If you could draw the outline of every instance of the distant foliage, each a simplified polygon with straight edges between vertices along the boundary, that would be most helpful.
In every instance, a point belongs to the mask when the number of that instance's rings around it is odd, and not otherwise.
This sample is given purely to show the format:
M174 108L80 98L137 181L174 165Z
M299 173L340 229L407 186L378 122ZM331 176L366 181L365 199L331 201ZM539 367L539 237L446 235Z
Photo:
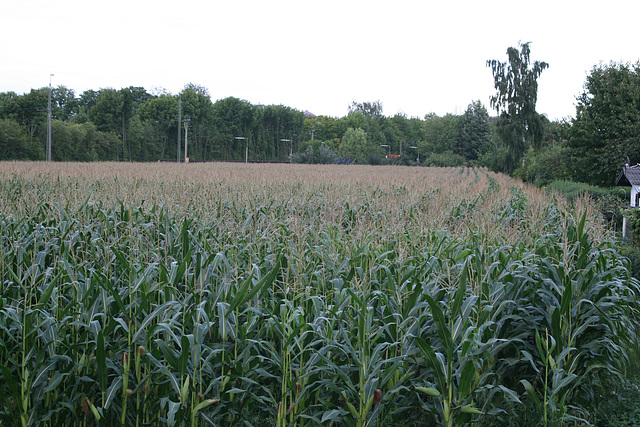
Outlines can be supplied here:
M575 117L567 131L567 136L573 167L573 179L579 181L602 186L611 186L628 158L634 164L640 161L640 62L633 65L621 63L601 64L593 68L587 78L584 91L578 98Z
M528 152L523 166L514 171L514 175L526 181L538 186L544 186L553 181L562 180L569 180L572 175L570 155L568 149L562 144L558 143L542 147L537 150L530 148Z
M461 166L465 164L466 160L464 156L457 154L452 151L448 150L443 152L437 153L433 153L429 155L424 158L423 163L425 166L440 167L450 167Z
M497 172L505 172L505 162L504 160L507 154L507 148L504 142L494 133L490 141L483 146L480 152L477 162L478 165L486 167L491 170Z
M480 154L482 147L490 141L492 137L492 133L489 121L489 116L487 111L483 104L478 100L471 103L461 118L459 124L458 131L453 149L454 153L463 156L466 160L471 161L476 160Z
M0 153L2 153L2 158L8 160L37 160L44 159L44 149L25 132L24 128L16 121L12 119L0 119Z
M361 161L365 159L371 150L370 145L367 140L367 136L364 130L360 128L348 128L342 138L338 152L341 157L348 158L355 158Z
M309 143L305 144L301 147L302 151L292 154L291 159L292 163L321 164L336 164L339 158L338 154L326 143L318 141L318 143Z

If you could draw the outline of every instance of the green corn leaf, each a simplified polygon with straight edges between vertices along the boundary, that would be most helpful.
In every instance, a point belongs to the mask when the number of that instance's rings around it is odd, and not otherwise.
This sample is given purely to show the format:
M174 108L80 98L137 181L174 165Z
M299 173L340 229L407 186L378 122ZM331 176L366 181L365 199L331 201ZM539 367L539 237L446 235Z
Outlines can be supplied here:
M358 420L360 419L360 417L357 411L353 405L345 399L345 405L351 414L352 416Z
M370 410L374 400L374 395L371 395L366 404L361 416L361 420L365 420Z
M170 307L179 305L179 303L172 301L167 301L154 309L153 312L146 316L144 320L141 322L132 338L132 342L137 342L141 334L145 333L148 325L160 314L166 310Z
M540 357L542 361L546 361L547 356L547 352L543 344L544 344L543 338L541 336L538 330L536 330L535 335L535 341Z
M446 367L442 362L440 358L438 358L431 346L421 337L416 337L415 340L423 355L428 366L434 371L438 385L438 389L445 390L446 388Z
M11 371L8 367L3 365L1 368L4 381L5 385L9 388L9 390L15 401L19 401L20 397L19 386L11 372Z
M424 296L430 306L437 332L442 342L446 355L449 360L453 359L454 347L451 332L448 327L445 317L437 302L429 295L425 294Z
M558 337L559 339L563 339L562 328L562 314L560 308L554 308L551 317L551 332L550 337Z
M415 387L416 390L433 397L438 397L442 394L439 391L434 388L419 387Z
M499 386L498 386L505 396L511 401L516 402L521 404L522 403L516 392L502 385L501 385Z
M176 356L176 352L171 343L171 346L168 342L156 340L156 344L161 352L165 360L163 361L166 363L173 369L176 371L180 371L180 367L179 356ZM149 352L146 354L150 356Z
M252 282L252 277L250 276L247 278L232 300L229 307L229 312L233 312L236 308L245 303L252 298L262 289L266 286L270 286L275 280L279 272L283 257L281 253L277 259L274 268L266 275L250 290L249 289Z
M121 313L127 313L126 308L121 298L119 293L113 287L109 279L100 273L94 273L94 278L98 280L100 286L109 292L110 296L112 296L116 302Z
M90 409L96 420L97 421L99 422L101 419L102 418L99 411L95 406L90 400L87 400L88 406L89 404Z
M540 372L540 371L536 365L535 361L534 361L533 357L529 352L525 350L521 350L521 352L523 355L524 360L528 361L531 365L535 372Z
M571 316L570 310L573 297L573 289L572 285L571 280L567 280L563 294L562 294L560 311L562 315L567 316Z
M196 414L203 409L204 409L213 404L216 403L220 402L220 399L208 399L201 402L195 407L194 411Z
M587 216L587 210L585 210L578 223L577 228L577 240L582 240L582 238L584 234L584 230L586 222Z
M182 402L174 402L170 400L168 402L167 425L172 426L176 425L177 420L175 419L177 414L181 410L182 406Z
M527 380L523 379L519 381L524 387L529 397L536 406L537 408L541 409L541 403L539 398L534 388L531 383Z
M34 309L39 310L43 308L49 301L54 290L58 288L58 280L62 274L61 270L50 282L38 300L37 304L34 307Z
M103 331L99 331L97 338L96 355L96 359L98 379L100 389L104 394L107 390L107 369L106 360L105 343Z
M190 382L190 375L186 375L183 382L180 395L181 397L181 402L186 405L189 390Z
M32 387L36 387L40 385L41 382L45 382L48 377L49 371L56 365L57 361L57 357L54 356L53 360L50 360L45 364L41 367L38 373L34 378L32 383Z
M84 211L87 206L90 199L94 191L94 189L90 189L92 190L88 191L87 195L84 200L79 206L76 210L76 215L81 215Z
M172 388L177 397L181 395L181 386L179 382L177 377L171 372L169 370L164 364L164 363L159 361L150 354L148 352L146 356L154 365L159 371L167 377Z
M464 368L460 374L458 392L461 400L472 394L472 385L475 381L476 369L474 365L471 360L467 360L464 364Z
M68 373L59 373L59 372L55 374L54 375L48 383L44 390L45 393L51 392L51 391L55 390L62 381L68 377Z
M179 358L179 371L181 376L184 376L186 372L188 363L190 356L190 342L187 336L183 335L181 338L181 352Z
M451 317L457 317L461 314L460 312L461 308L467 289L466 281L466 277L468 270L468 260L465 260L462 266L462 272L460 276L460 281L456 290L454 297L453 304L451 310Z
M327 425L326 423L330 422L340 424L344 422L342 417L349 412L343 410L337 409L331 409L333 410L324 411L321 420L322 425Z
M106 393L105 398L104 405L104 409L108 409L110 407L111 403L118 393L122 386L123 379L121 375L114 378Z
M554 392L558 392L566 387L573 382L578 377L574 374L572 374L562 377L563 372L559 372L554 374L552 382L553 384L552 388Z
M482 414L484 413L477 408L476 408L474 404L472 403L460 407L460 409L462 413L475 414Z
M127 271L128 272L132 270L131 266L129 262L123 253L114 247L111 247L110 250L123 265L126 272Z

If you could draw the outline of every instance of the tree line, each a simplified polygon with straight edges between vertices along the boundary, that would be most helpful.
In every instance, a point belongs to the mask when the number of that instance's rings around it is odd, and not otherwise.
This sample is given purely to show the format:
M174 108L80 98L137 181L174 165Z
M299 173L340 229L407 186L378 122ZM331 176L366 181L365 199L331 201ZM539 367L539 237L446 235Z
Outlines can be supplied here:
M185 136L188 132L188 154L191 159L200 161L215 160L229 161L245 159L245 145L235 137L248 138L251 160L283 161L289 158L290 147L281 140L300 138L305 118L303 113L288 107L253 105L246 101L231 97L213 102L206 88L189 83L177 96L167 93L151 94L141 87L128 87L117 90L112 88L88 90L77 97L72 89L61 86L52 89L52 159L56 161L151 161L185 159ZM3 160L23 159L44 160L47 126L48 88L40 88L21 95L11 92L0 93L0 142Z
M601 63L593 67L584 84L582 93L578 95L575 117L552 123L535 110L539 76L550 65L541 61L530 62L530 43L524 43L507 49L508 61L491 60L486 62L493 72L496 94L491 99L491 105L499 111L496 127L500 142L497 148L498 167L536 185L545 185L555 180L567 180L602 186L610 187L626 162L640 163L640 61L633 64L612 62L608 64Z
M366 164L416 164L428 166L478 165L519 176L525 180L542 185L555 179L567 179L601 185L610 185L627 156L634 162L640 161L640 64L599 64L592 69L578 98L575 118L551 122L536 110L538 79L549 64L530 60L530 43L507 48L507 61L489 60L486 65L492 69L496 92L489 104L498 111L498 117L490 117L482 101L472 101L463 114L438 116L432 113L420 118L399 114L385 116L380 101L352 102L345 117L316 116L282 105L254 105L244 100L232 97L213 101L206 87L189 83L177 95L160 90L152 94L141 87L109 88L85 91L79 95L65 86L51 87L52 135L52 160L57 161L133 161L184 160L186 132L190 161L283 161L331 163L347 158ZM0 160L43 160L45 156L49 88L44 87L22 94L11 92L0 93Z
M52 131L52 160L57 161L136 161L183 160L185 153L185 133L188 133L188 155L191 161L291 161L314 161L309 150L317 152L322 147L336 158L343 157L356 158L358 163L379 164L389 161L387 154L399 155L394 162L411 163L411 159L420 159L420 164L439 166L457 165L477 159L481 148L491 137L489 117L485 107L475 100L463 116L448 115L441 117L431 114L422 119L399 114L390 117L384 115L380 101L353 103L346 117L315 116L283 105L256 105L234 97L212 101L207 88L189 83L179 94L150 94L143 87L112 88L88 90L77 96L72 89L60 86L51 89ZM20 95L13 92L0 93L0 160L44 160L47 132L48 87L43 87ZM365 135L360 145L352 137L355 133Z

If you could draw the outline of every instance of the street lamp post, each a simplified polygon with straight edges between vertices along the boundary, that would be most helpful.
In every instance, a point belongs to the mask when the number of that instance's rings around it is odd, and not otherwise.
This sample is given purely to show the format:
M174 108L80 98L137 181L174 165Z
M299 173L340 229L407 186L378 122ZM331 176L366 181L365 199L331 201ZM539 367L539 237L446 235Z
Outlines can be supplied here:
M291 163L292 149L292 140L288 139L280 139L281 142L290 142L290 153L289 158Z
M47 162L51 162L52 130L52 121L51 98L51 93L52 89L51 84L51 78L55 75L50 73L50 78L48 96L48 119L47 142L47 152L46 154Z
M181 94L179 94L178 115L178 126L177 147L177 153L176 162L179 163L180 154L181 148L181 127L182 119L181 117L182 111Z
M246 137L236 137L233 139L240 140L245 140L245 163L248 163L248 138Z
M420 162L420 156L418 151L417 154L417 158L416 160L419 165ZM418 147L416 146L410 146L409 148L416 149L417 151Z
M188 151L188 127L190 120L191 119L188 118L184 119L185 135L185 163L187 163L189 162Z

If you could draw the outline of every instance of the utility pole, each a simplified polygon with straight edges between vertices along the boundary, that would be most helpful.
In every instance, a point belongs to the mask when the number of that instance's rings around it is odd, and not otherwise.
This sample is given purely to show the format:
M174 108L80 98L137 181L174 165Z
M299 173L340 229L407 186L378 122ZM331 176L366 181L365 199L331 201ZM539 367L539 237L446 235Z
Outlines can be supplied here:
M184 119L185 133L185 163L187 163L189 162L188 151L188 127L190 119L189 118L185 118L187 119Z
M181 126L182 122L181 115L181 94L179 94L179 101L178 122L178 127L177 148L177 161L179 164L180 160L180 156L181 140Z
M245 142L245 163L248 163L248 137L234 137L234 139L239 140L244 140Z
M46 158L47 162L51 162L52 128L52 120L51 97L51 93L52 89L51 82L51 78L55 75L50 73L50 78L48 96L48 119L47 142L47 147Z

